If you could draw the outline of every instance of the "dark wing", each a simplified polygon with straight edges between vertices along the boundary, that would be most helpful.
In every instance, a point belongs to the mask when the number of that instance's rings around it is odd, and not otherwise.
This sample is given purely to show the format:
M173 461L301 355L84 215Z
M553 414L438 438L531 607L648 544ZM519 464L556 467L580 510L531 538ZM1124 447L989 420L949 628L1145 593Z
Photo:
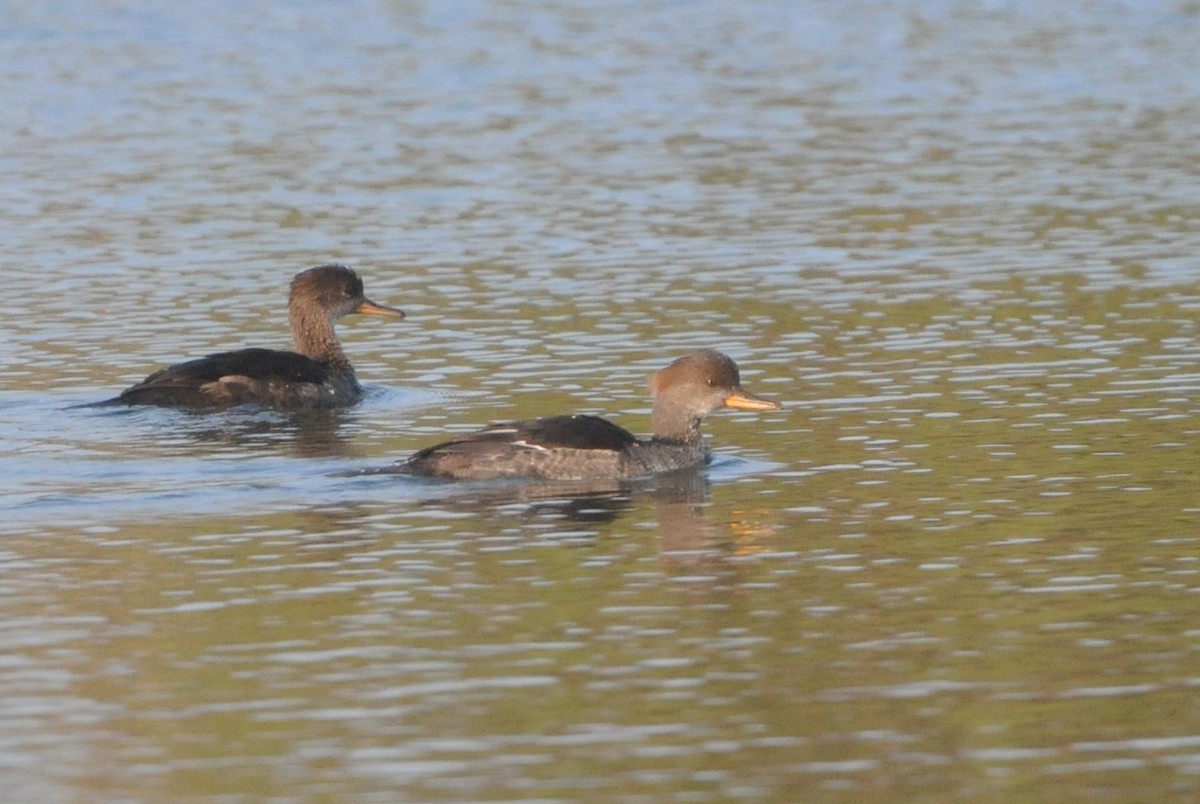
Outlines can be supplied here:
M123 404L194 405L230 400L213 399L204 389L228 377L248 378L254 383L322 383L329 377L330 368L296 352L255 348L248 349L219 353L177 364L153 373L140 383L126 390L111 402Z
M321 383L330 375L328 367L296 352L255 348L219 353L177 364L157 372L149 377L143 383L173 379L184 381L211 382L227 376L243 376L259 380L274 379L288 382Z
M489 445L539 448L543 450L560 449L598 450L619 451L638 440L632 433L602 418L588 415L550 417L492 425L486 428L422 450L415 455L414 459L446 449L459 447L472 448L466 445L479 445L484 449Z
M493 431L500 433L512 433L511 441L534 444L547 449L563 448L570 449L619 451L639 440L631 432L600 417L588 415L571 415L550 417L495 426L481 431L480 436Z
M421 450L397 467L396 471L430 475L466 478L513 476L568 477L585 476L615 476L620 452L639 441L632 433L599 417L582 415L552 417L494 425Z

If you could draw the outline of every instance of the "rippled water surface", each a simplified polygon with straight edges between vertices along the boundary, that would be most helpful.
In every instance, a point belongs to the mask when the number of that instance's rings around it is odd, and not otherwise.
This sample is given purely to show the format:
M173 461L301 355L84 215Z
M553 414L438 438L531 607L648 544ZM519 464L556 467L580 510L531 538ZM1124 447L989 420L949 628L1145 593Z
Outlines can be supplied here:
M1200 8L1189 2L575 2L17 3L0 8L0 202L7 312L0 344L0 798L11 800L578 800L1191 801L1200 796L1200 263ZM748 389L785 403L778 413L712 415L705 426L718 456L707 471L630 485L446 484L355 473L489 421L571 411L602 413L641 433L650 427L646 374L694 347L717 347L739 360ZM286 346L286 284L297 270L336 259L357 267L373 300L405 308L407 320L345 319L339 330L369 394L355 409L319 416L72 408L109 396L167 362L243 345Z

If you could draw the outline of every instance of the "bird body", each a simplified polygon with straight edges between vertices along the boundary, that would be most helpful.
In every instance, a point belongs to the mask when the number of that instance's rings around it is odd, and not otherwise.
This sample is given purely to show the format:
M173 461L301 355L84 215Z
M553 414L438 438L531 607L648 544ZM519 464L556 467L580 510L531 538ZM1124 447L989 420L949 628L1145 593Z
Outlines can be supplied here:
M404 312L372 302L364 297L362 280L350 269L334 263L303 271L293 280L289 297L289 319L296 351L250 348L218 353L187 361L156 371L118 396L96 405L148 405L195 408L220 408L249 403L284 409L334 408L352 404L360 399L362 391L353 369L336 336L333 323L342 316L353 313L402 318Z
M683 357L652 376L654 436L645 440L600 417L588 415L566 415L497 424L421 450L399 464L379 471L459 479L537 478L570 480L630 478L707 465L712 455L700 432L700 420L709 412L724 407L761 411L779 409L779 403L753 396L741 388L737 366L729 357L709 349Z

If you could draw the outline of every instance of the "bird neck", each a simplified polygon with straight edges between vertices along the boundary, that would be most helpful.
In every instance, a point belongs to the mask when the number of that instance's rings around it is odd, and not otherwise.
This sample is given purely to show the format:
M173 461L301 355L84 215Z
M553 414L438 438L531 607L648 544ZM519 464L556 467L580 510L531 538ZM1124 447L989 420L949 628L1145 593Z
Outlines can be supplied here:
M350 370L350 364L335 333L333 323L327 316L302 309L294 309L289 312L289 319L296 351L315 361L341 369Z
M702 438L700 430L701 418L669 403L669 400L656 399L652 412L652 422L655 439L689 444L702 443Z

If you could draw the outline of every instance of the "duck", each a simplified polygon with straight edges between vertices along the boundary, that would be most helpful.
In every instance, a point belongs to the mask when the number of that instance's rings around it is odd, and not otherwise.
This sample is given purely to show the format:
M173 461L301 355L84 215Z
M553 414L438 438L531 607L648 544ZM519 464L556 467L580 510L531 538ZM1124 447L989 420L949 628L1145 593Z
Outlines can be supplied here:
M460 480L490 480L508 478L563 480L631 479L703 466L711 462L711 452L700 431L701 420L709 413L724 408L761 412L781 409L781 403L749 394L741 385L738 366L729 356L709 348L684 355L650 376L649 384L653 399L651 438L640 438L618 425L595 415L562 415L496 424L420 450L401 462L374 472Z
M360 314L399 319L406 317L404 311L378 304L365 298L363 281L356 272L342 264L329 263L297 273L290 285L288 312L295 351L249 348L212 354L159 369L117 396L92 406L136 405L207 409L249 404L281 410L327 409L349 406L360 400L363 391L334 331L334 322L347 314Z

